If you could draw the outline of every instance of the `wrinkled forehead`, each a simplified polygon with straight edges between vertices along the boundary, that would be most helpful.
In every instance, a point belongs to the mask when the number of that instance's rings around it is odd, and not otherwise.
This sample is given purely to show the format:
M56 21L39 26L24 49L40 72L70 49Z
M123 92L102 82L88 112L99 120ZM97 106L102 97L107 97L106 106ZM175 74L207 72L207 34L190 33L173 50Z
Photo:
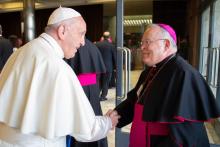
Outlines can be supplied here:
M162 36L160 27L156 26L152 27L147 28L142 37L142 41L144 39L157 39L161 37Z

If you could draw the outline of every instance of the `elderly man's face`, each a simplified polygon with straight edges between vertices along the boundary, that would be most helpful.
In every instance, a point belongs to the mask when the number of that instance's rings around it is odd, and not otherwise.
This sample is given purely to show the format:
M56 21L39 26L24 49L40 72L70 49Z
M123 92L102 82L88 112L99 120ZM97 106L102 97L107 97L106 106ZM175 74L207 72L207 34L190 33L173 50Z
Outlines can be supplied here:
M85 43L86 24L82 17L79 17L74 19L78 19L77 22L75 22L68 27L68 34L66 35L64 47L64 55L66 59L68 59L74 57L76 52L78 51L76 50L85 44Z
M163 38L160 32L160 28L158 27L154 27L147 29L144 34L142 38L141 44L142 58L143 61L146 65L151 66L152 66L158 63L164 59L165 49L165 38Z

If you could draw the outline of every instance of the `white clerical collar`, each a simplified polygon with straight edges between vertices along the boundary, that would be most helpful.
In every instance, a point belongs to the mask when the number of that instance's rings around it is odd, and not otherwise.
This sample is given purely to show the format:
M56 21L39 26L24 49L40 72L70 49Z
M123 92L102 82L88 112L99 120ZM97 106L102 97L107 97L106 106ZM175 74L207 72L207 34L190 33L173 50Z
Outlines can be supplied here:
M49 35L45 33L43 33L39 36L46 40L49 44L54 50L57 55L62 58L64 58L64 53L62 49L59 45L54 38Z

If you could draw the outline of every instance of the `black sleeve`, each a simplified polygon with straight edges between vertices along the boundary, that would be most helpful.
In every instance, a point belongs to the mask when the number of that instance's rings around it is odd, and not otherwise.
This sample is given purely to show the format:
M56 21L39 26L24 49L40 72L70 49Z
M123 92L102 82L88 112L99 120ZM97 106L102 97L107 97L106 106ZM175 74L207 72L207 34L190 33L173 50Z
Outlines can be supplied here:
M123 127L127 125L132 122L134 113L134 107L136 100L136 93L135 95L136 91L134 90L130 91L127 95L127 99L120 103L115 109L121 117L119 120L119 122L117 126L119 128Z
M145 76L147 72L147 70L146 70L142 72L138 81L137 84L134 89L129 92L128 91L127 98L127 99L120 103L115 109L121 117L119 120L119 122L117 126L118 127L120 128L127 125L132 122L134 114L134 107L137 100L137 91L140 86L143 82L145 78Z

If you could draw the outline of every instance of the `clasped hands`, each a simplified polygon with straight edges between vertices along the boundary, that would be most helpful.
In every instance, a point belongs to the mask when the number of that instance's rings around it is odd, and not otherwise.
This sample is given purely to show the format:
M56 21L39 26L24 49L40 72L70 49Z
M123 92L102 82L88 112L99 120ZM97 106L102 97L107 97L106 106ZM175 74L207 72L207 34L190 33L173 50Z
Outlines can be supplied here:
M109 117L110 117L110 118L112 122L112 129L114 129L118 123L118 121L120 117L120 114L119 116L116 110L110 110L112 109L108 110L108 111L105 115Z

